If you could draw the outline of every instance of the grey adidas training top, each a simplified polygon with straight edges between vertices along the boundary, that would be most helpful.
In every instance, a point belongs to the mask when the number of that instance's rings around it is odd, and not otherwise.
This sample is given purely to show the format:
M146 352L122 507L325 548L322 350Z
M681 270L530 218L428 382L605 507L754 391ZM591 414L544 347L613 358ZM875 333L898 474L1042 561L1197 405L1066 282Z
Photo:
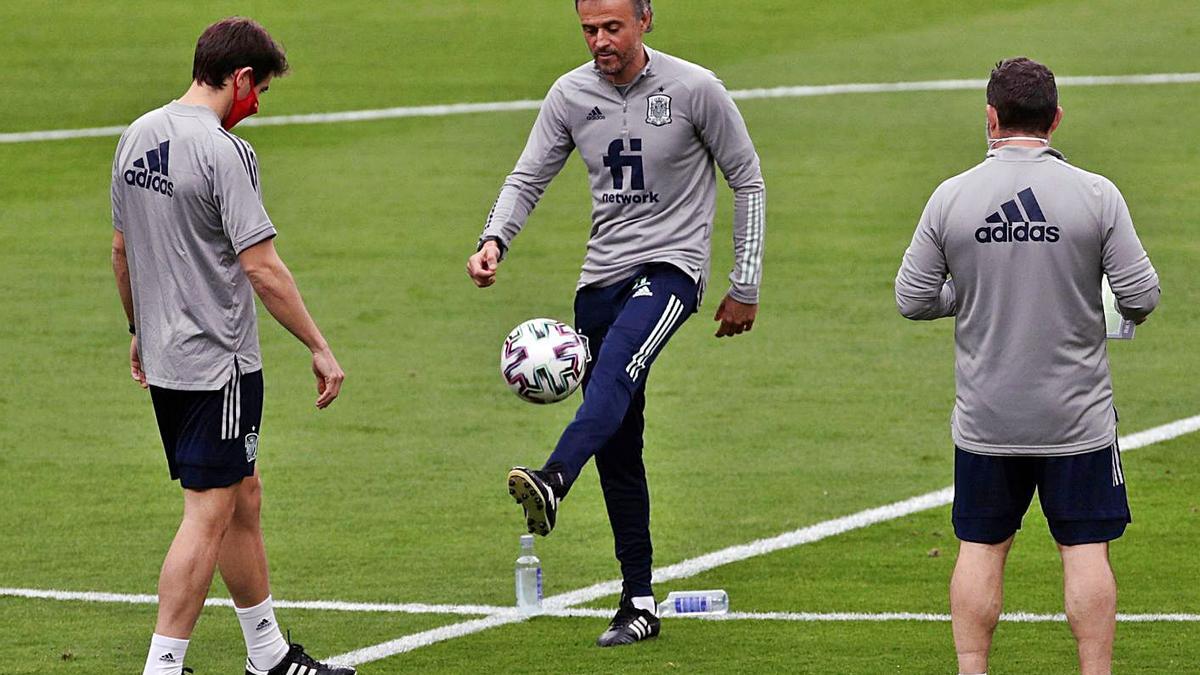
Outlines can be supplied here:
M952 436L957 446L973 453L1000 455L1069 455L1102 448L1116 441L1116 419L1106 347L1106 331L1102 303L1102 275L1108 276L1121 313L1131 320L1147 316L1157 305L1160 293L1158 277L1136 233L1124 198L1110 180L1070 165L1054 149L1007 146L989 153L985 162L941 184L929 200L895 281L896 302L902 314L912 319L956 318L956 400L952 416Z
M222 129L217 115L210 108L173 102L138 119L120 136L112 171L112 211L114 227L124 233L140 354L149 384L176 390L217 390L232 376L236 362L242 373L262 369L253 291L237 257L243 250L277 234L262 204L259 188L257 159L251 145Z
M591 232L579 285L605 285L626 278L644 264L655 262L673 263L702 285L708 276L716 196L714 159L734 192L734 268L730 276L732 298L747 303L758 303L765 228L765 191L757 154L740 113L720 80L709 70L646 47L649 63L632 85L619 88L607 81L591 62L563 75L547 93L524 151L490 212L481 239L496 237L506 251L548 186L577 146L588 171L593 201Z

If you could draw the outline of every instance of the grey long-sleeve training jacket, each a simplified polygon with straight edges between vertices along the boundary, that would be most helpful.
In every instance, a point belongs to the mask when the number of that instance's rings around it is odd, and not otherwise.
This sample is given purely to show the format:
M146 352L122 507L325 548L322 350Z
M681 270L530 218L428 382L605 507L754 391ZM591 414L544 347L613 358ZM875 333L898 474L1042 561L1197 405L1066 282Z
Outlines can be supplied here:
M989 153L985 162L939 185L927 204L894 284L899 312L912 319L956 318L956 400L952 416L952 436L957 446L973 453L1000 455L1071 455L1102 448L1116 441L1116 423L1102 303L1102 276L1108 276L1121 313L1128 319L1142 319L1154 309L1160 297L1159 278L1139 240L1122 194L1110 180L1072 166L1054 149L1007 146Z
M716 195L714 159L734 192L734 267L730 277L732 298L747 303L758 303L765 229L765 194L759 159L739 111L721 82L709 70L646 47L649 63L635 81L626 87L613 86L590 62L560 77L547 94L524 151L489 214L481 239L496 238L506 251L551 182L576 147L587 168L593 199L591 233L578 286L605 285L626 278L646 263L665 262L677 266L702 285L708 276Z

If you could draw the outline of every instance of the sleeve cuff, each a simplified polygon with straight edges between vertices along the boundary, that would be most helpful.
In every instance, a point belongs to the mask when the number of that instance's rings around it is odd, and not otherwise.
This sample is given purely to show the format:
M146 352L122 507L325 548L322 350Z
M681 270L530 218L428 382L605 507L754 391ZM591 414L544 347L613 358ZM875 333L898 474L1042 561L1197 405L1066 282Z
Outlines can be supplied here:
M268 222L265 227L250 234L244 237L234 244L235 253L239 255L248 248L271 238L275 237L277 233L272 224Z
M733 299L744 304L758 304L759 300L759 289L754 287L732 284L727 295Z
M507 255L508 247L504 241L500 237L492 235L480 237L477 244L477 251L481 250L485 243L489 241L495 241L500 250L500 259L502 262Z

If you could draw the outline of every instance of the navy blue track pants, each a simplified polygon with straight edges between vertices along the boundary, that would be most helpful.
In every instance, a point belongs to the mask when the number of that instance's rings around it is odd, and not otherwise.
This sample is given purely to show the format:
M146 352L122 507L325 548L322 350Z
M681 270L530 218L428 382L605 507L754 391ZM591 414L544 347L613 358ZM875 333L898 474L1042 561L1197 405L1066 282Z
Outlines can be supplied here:
M627 280L609 286L580 288L575 301L576 328L589 339L592 360L584 379L584 400L575 417L564 432L543 470L561 473L567 491L589 459L594 456L615 541L615 554L621 566L626 592L633 596L651 595L652 548L649 527L650 509L646 476L642 457L646 382L651 366L676 330L697 310L698 286L688 274L670 264L654 264Z

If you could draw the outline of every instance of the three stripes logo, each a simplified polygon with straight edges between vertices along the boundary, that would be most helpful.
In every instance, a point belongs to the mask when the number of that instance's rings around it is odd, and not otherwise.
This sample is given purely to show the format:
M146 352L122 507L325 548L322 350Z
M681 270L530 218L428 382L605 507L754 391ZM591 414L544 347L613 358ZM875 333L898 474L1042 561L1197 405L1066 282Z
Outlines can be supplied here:
M160 662L165 663L169 663L173 664L177 662L175 657L169 652L162 655L159 659Z
M605 120L606 117L599 108L600 107L596 106L590 111L586 117L586 121L596 121Z
M222 409L222 418L221 439L225 441L240 438L241 393L240 380L240 370L236 368L222 391L223 404ZM257 451L257 435L255 435L254 448L256 455ZM254 461L248 457L247 461Z
M1058 226L1044 225L1046 218L1031 188L1027 188L1017 193L1017 199L1004 202L998 211L994 212L985 219L986 224L975 231L976 241L982 244L1017 242L1039 242L1054 243L1060 240L1060 230Z
M635 354L625 369L632 382L636 382L641 373L648 367L648 362L654 358L672 332L683 313L683 303L673 294L669 297L663 313L644 343Z
M169 152L170 140L159 143L157 147L147 151L144 157L133 161L133 168L127 169L122 176L127 184L162 194L169 197L173 197L173 183L168 179L169 169Z
M1124 484L1125 479L1121 462L1119 444L1114 443L1111 449L1112 455L1112 485L1114 488Z
M235 149L251 182L255 190L259 190L258 168L256 155L248 143L222 129L218 128L221 134L228 139Z
M639 617L629 624L629 628L636 635L638 640L646 639L651 633L651 629L648 623L644 617L639 616Z

